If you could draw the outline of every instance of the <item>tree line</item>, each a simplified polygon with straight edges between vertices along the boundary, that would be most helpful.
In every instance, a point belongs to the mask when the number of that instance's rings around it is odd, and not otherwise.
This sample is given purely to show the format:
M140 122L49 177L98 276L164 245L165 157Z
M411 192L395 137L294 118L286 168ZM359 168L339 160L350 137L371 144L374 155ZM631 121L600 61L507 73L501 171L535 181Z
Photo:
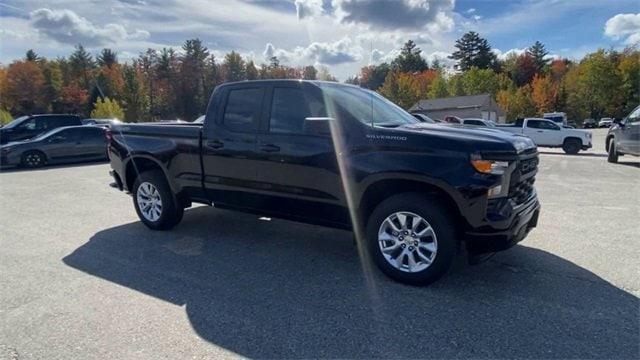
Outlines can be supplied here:
M277 57L273 57L265 64L256 64L232 50L219 60L197 39L186 40L180 53L168 48L147 50L131 61L120 63L116 52L106 47L95 57L79 44L69 57L46 59L29 49L24 58L0 68L0 122L15 116L34 113L73 113L96 117L117 117L131 122L178 118L192 120L204 113L210 93L219 84L231 81L286 78L337 81L325 67L317 68L313 66L293 67L281 64ZM405 109L422 99L490 93L507 113L507 118L512 120L518 117L537 116L549 111L566 111L570 119L580 123L584 118L622 117L640 103L640 53L634 46L621 50L598 50L577 61L559 58L551 59L543 43L536 42L521 54L511 53L503 59L498 58L487 40L474 32L469 32L457 40L450 58L456 64L453 70L444 67L441 59L435 59L429 64L413 40L406 41L398 56L389 62L363 67L359 73L345 81L379 92Z
M178 119L192 120L205 112L209 96L215 87L224 82L260 79L283 79L287 78L336 81L325 67L317 68L313 66L293 67L282 65L276 57L270 58L268 64L255 64L252 60L246 61L238 52L232 51L219 60L197 39L186 40L179 54L171 48L149 49L131 61L123 63L118 61L118 53L106 47L95 57L81 45L77 45L71 55L50 60L40 56L32 50L28 51L23 59L17 60L5 67L0 67L0 119L10 120L9 114L15 116L37 113L76 113L84 116L103 117L116 117L131 122L167 119Z
M421 55L421 51L412 40L405 43L399 55L392 62L363 67L358 75L348 78L347 82L375 90L407 110L419 100L486 93L490 93L507 113L507 119L512 120L519 117L539 116L546 112L559 111L566 112L570 120L580 123L586 118L623 117L640 104L640 53L636 47L628 47L621 51L601 49L585 55L579 62L561 58L551 59L543 43L537 41L521 54L511 53L501 60L496 55L487 41L474 32L469 32L456 41L456 50L449 58L456 63L453 71L447 71L437 58L429 65Z

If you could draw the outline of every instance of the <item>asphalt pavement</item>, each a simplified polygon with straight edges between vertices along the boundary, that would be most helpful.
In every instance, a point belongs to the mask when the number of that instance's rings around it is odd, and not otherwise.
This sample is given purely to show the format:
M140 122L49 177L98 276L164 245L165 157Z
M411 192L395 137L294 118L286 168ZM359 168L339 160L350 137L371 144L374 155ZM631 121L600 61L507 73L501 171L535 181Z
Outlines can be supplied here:
M137 220L131 198L109 187L108 164L103 163L1 172L0 182L0 359L205 358L235 357L270 358L640 358L640 280L638 262L640 258L640 158L620 157L621 164L607 164L603 146L604 130L594 130L595 149L570 157L555 149L542 149L537 186L543 210L537 228L519 245L473 267L460 260L446 277L429 287L413 287L396 283L373 270L363 270L349 232L280 220L265 221L253 216L201 206L186 210L183 222L170 232L151 232Z

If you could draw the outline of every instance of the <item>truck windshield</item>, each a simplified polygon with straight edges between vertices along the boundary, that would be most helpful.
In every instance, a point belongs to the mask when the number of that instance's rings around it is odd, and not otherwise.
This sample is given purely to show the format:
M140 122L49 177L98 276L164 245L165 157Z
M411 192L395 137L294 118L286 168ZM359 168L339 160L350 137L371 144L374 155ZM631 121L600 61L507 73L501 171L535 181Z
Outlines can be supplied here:
M382 96L372 91L350 86L327 84L319 85L326 97L360 121L368 125L387 127L397 127L402 125L418 123L420 122L404 110Z

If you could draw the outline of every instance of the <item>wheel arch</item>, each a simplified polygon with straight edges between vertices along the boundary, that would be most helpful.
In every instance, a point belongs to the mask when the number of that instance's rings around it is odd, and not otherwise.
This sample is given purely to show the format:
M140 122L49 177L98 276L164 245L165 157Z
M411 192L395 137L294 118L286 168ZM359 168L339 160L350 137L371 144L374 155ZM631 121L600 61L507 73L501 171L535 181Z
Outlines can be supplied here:
M574 141L573 140L577 141L582 145L580 146L585 145L580 137L576 136L567 136L563 141L563 145L570 141Z
M366 220L370 215L375 207L384 200L394 195L411 192L419 193L434 196L442 200L446 207L456 215L457 219L461 219L464 212L461 199L451 190L447 189L445 185L437 183L437 181L428 179L408 178L406 176L401 178L397 177L389 177L372 181L367 185L365 190L361 193L358 209L362 219Z
M125 167L125 174L124 179L126 187L129 191L133 192L133 185L138 175L144 172L152 170L160 170L164 174L165 178L171 189L175 192L175 187L169 177L165 167L158 161L152 157L147 155L134 155L127 160Z

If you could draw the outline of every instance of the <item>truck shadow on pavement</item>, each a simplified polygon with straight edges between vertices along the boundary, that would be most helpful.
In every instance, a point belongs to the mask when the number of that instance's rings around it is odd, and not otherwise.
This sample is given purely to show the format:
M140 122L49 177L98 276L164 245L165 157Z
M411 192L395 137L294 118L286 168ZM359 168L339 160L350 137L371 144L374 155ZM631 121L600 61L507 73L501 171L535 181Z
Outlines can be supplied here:
M481 265L472 267L460 264L445 278L429 287L412 287L393 282L374 271L372 283L366 281L351 234L347 232L285 221L260 221L254 216L203 207L187 210L183 222L171 232L152 232L137 221L98 232L85 244L63 259L64 263L81 271L186 308L188 319L198 336L244 357L271 358L550 358L637 358L639 353L638 298L610 284L587 270L547 252L520 245Z

